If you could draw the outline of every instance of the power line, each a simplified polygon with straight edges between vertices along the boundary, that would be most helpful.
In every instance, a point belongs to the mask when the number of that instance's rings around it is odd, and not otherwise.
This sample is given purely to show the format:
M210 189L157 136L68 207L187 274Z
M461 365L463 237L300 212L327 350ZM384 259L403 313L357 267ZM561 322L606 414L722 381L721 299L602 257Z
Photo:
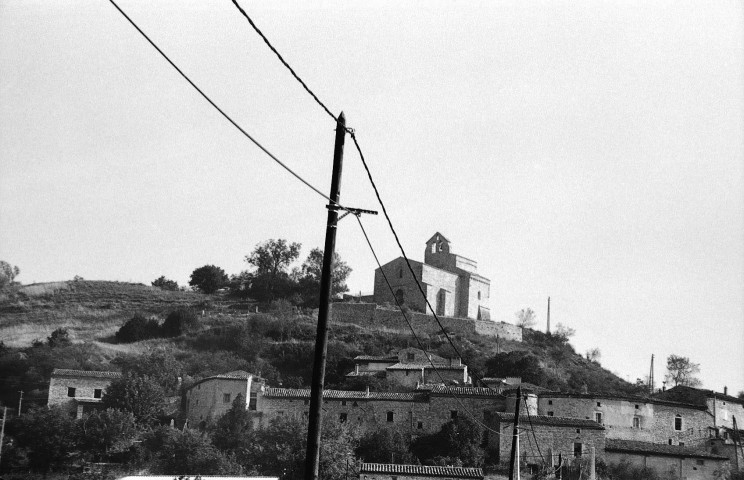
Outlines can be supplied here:
M232 2L241 13L248 21L254 30L256 31L266 44L278 58L281 62L290 72L293 76L313 98L325 111L327 114L337 122L337 118L331 111L306 84L298 75L290 65L286 62L282 56L270 42L245 11L239 5L236 0L232 0Z
M188 83L226 119L246 137L278 164L297 179L323 198L336 205L345 211L347 209L333 201L329 197L300 176L263 146L252 136L239 125L226 113L205 93L165 54L125 12L118 6L114 0L108 0L129 22L168 62Z

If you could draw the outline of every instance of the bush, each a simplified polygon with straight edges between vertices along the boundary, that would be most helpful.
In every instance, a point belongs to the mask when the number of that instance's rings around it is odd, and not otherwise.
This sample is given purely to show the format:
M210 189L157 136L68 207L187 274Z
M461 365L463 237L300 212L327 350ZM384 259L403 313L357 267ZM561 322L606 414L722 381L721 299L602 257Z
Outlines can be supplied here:
M47 338L47 342L49 346L53 348L58 347L70 345L71 341L69 337L69 333L67 329L60 327L53 331L51 335Z
M169 313L161 327L161 332L164 337L174 337L179 336L185 333L190 333L196 331L199 327L199 321L197 316L193 310L189 309L179 309Z
M142 314L135 314L135 316L129 320L115 333L116 340L122 343L129 343L152 338L159 336L159 331L160 327L157 321L153 319L146 319Z
M159 288L163 290L178 291L179 287L176 281L170 280L163 276L162 276L151 282L151 285Z

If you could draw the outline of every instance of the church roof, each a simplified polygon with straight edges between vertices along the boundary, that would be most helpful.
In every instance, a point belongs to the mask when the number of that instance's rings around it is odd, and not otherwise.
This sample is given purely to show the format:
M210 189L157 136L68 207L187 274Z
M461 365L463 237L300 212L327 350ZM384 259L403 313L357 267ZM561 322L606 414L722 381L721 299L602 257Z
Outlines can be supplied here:
M439 232L436 232L426 243L428 244L438 236L440 239L441 240L451 244L452 242Z

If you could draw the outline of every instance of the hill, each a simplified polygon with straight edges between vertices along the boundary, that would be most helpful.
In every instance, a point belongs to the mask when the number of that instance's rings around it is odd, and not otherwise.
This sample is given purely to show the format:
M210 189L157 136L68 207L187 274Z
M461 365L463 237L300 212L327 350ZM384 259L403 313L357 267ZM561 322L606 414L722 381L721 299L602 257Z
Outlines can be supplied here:
M265 377L272 386L299 387L310 384L316 325L313 317L295 314L288 304L280 301L270 313L247 313L238 309L239 303L221 296L211 296L188 292L173 292L138 284L115 282L71 281L24 286L12 295L0 300L0 337L5 342L0 352L0 400L10 405L16 402L19 389L27 392L27 400L45 402L45 388L53 368L133 370L161 378L174 395L178 392L174 379L182 377L181 388L198 378L234 370L246 370ZM552 390L637 393L636 387L576 353L566 339L526 329L523 342L503 341L468 333L450 334L474 380L486 376L521 376L524 381ZM444 357L457 356L443 335L407 335L359 325L330 322L326 382L328 388L389 390L400 387L369 377L346 378L345 374L353 370L353 358L358 355L382 355L399 348L422 347ZM116 343L113 334L136 313L161 321L173 310L185 307L197 311L197 328L174 338L153 338L129 344ZM68 330L71 342L51 346L45 340L58 327Z

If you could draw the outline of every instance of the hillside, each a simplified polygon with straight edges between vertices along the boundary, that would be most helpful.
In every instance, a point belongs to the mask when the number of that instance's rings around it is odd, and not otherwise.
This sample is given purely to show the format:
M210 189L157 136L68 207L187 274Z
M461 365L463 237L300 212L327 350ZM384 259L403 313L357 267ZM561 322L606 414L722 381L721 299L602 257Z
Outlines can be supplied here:
M112 282L72 281L24 286L10 297L0 300L0 336L5 344L0 354L0 401L13 405L20 389L27 392L27 401L45 402L44 388L53 368L136 370L163 378L167 384L180 375L186 384L197 378L238 369L248 370L267 378L270 384L294 387L309 386L315 335L314 318L295 314L288 307L268 313L247 313L236 308L239 304L224 297L185 292L170 292L139 284ZM527 329L523 342L501 341L498 346L494 338L468 334L451 334L455 344L474 380L486 376L521 376L523 380L552 390L637 393L634 387L600 366L576 354L570 344L559 338ZM344 375L353 369L353 357L357 355L381 355L400 348L421 346L447 358L456 355L443 335L408 335L332 321L329 336L326 383L330 387L352 389L393 389L400 388L375 379L348 379ZM197 312L198 328L174 338L155 338L127 344L117 343L113 334L137 312L162 321L170 311L187 306ZM46 344L47 337L57 328L67 328L72 343L52 346Z

